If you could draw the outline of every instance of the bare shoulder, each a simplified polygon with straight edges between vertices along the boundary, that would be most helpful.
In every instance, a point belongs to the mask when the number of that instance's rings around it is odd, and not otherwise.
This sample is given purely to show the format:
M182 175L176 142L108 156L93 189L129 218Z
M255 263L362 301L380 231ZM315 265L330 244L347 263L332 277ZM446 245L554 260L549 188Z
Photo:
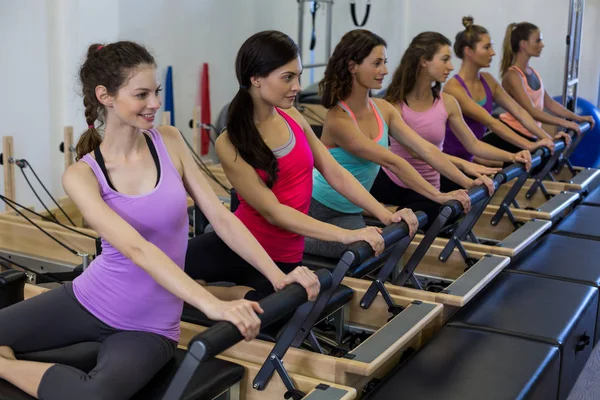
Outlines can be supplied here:
M443 93L440 93L442 99L446 107L454 105L458 104L456 98L452 95L451 94L442 92Z
M456 108L458 105L456 98L452 95L448 93L443 93L442 91L441 96L442 100L446 109L448 113L452 113Z
M84 183L87 191L88 185L94 185L99 189L99 185L96 177L91 167L86 162L80 161L69 166L62 176L63 187L67 193L71 190L75 190Z
M378 108L382 113L388 113L394 109L394 106L386 100L381 98L372 98L373 101Z
M488 72L481 72L481 76L484 78L487 83L492 89L499 84L495 77L490 73Z
M236 152L235 148L229 137L228 132L225 128L221 133L216 140L214 145L217 152L219 158L222 162L227 159Z
M517 81L517 80L521 81L521 77L519 73L513 69L509 69L504 75L502 79L502 82L511 84Z
M443 86L443 92L447 92L447 90L455 90L458 88L462 88L462 87L458 81L457 79L453 78L451 79L449 79Z
M339 122L347 119L351 119L351 118L339 105L335 105L329 109L328 110L325 116L324 123L325 124L329 124Z
M164 125L157 127L157 130L160 134L167 147L175 145L180 145L182 141L181 135L179 130L172 126L167 125Z
M283 109L281 110L297 122L296 123L302 127L304 124L305 119L299 111L299 110L292 106L288 109Z

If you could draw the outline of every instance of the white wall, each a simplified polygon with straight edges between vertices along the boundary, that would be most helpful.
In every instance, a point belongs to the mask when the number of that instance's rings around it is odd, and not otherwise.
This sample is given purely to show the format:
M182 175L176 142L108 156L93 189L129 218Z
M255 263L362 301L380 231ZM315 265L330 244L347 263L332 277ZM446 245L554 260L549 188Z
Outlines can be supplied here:
M1 136L14 136L14 157L26 159L35 166L39 177L45 182L50 182L52 177L49 147L51 138L48 129L50 122L50 77L47 65L49 50L46 36L47 26L46 14L47 10L46 3L34 0L10 1L3 0L0 5L0 86L4 94L0 97L0 108L2 115ZM32 204L33 200L18 168L16 168L16 191L18 195L17 200ZM0 187L4 194L3 170L0 176ZM4 204L0 204L0 210L4 210Z
M297 1L292 0L104 0L100 3L83 0L0 0L0 86L6 95L0 96L2 124L0 135L14 135L17 156L31 161L55 195L62 195L60 179L63 169L62 155L57 149L62 139L63 125L74 125L75 140L86 126L77 80L78 69L91 43L128 39L143 43L155 54L163 81L167 65L174 67L176 125L189 137L191 133L188 124L198 93L200 67L205 61L210 65L212 114L214 120L222 107L238 90L233 66L236 53L243 40L259 30L280 29L296 40L298 31ZM366 27L387 39L390 76L410 40L421 31L436 30L452 39L461 28L461 17L473 14L475 22L489 28L498 53L489 72L497 76L504 30L508 22L528 20L540 26L544 34L546 47L540 59L531 63L543 75L547 89L554 95L562 92L568 0L378 0L373 2L370 19ZM580 74L580 95L596 103L600 70L596 41L600 28L600 0L587 0ZM336 0L334 5L332 37L333 47L345 32L353 28L348 0ZM318 11L316 61L323 61L325 34L325 8ZM34 198L19 176L17 182L17 199L27 204L35 204ZM307 5L304 29L304 63L309 64L310 18ZM356 0L360 18L367 0ZM321 79L324 68L315 69L315 81ZM303 84L309 84L310 71L305 71ZM4 189L0 174L0 191Z
M144 18L139 17L139 0L120 0L119 5L120 24L119 29L120 38L142 42L153 51L160 69L163 81L167 65L173 65L174 100L176 113L176 125L189 139L191 132L188 123L197 99L201 63L209 62L212 116L215 120L220 110L235 94L238 89L234 68L236 54L243 41L255 32L271 29L281 30L297 40L298 24L297 2L289 0L256 0L252 1L234 0L185 0L175 3L164 0L149 0L144 2ZM402 24L376 23L385 19L389 14L402 15L403 2L391 0L378 0L372 10L369 22L365 27L372 30L386 38L400 37ZM332 50L343 34L354 27L350 15L349 5L340 2L333 7ZM324 62L326 13L323 6L317 13L317 46L315 50L315 62ZM304 64L308 64L311 23L307 4L304 25ZM322 77L325 68L317 68L315 76L315 82ZM304 72L303 84L309 84L309 70ZM400 53L389 59L395 62L399 61ZM365 11L359 6L360 16Z
M599 93L600 79L600 57L598 57L598 43L600 20L600 0L586 0L584 15L583 36L581 48L581 57L579 75L580 75L579 96L588 100L597 105L600 100L598 97Z
M60 179L64 168L63 157L58 148L63 139L63 126L73 124L77 138L86 125L77 80L78 69L85 56L88 46L95 41L111 42L118 37L118 0L105 0L101 2L92 2L77 0L0 0L0 82L4 95L0 97L0 109L2 113L2 125L0 136L14 136L15 157L27 159L53 195L58 196L63 194ZM26 205L34 205L38 211L41 207L17 169L16 178L16 201ZM4 193L3 172L0 176L0 190ZM46 203L52 205L45 195L41 195ZM29 178L33 179L31 172L27 171ZM35 185L36 189L43 191L39 186Z
M413 37L421 31L430 30L436 30L447 36L453 43L457 33L464 29L462 25L462 16L473 15L476 24L484 26L490 33L496 54L488 71L498 78L504 36L507 25L512 22L529 21L539 26L544 36L545 48L540 59L534 59L531 63L544 79L544 83L549 93L554 94L561 92L565 50L564 42L567 26L568 1L562 0L508 0L496 1L462 0L447 2L432 0L420 0L416 2L410 2L409 18L411 22L409 30L409 38ZM459 69L461 61L457 58L453 58L456 73Z
M138 41L146 45L154 55L159 66L163 83L167 66L173 65L173 80L176 126L184 132L191 134L188 124L197 100L201 67L204 62L209 63L212 115L216 117L220 109L234 94L238 87L234 71L234 63L236 51L245 39L257 30L254 14L257 10L253 2L233 0L185 0L174 2L163 0L146 0L141 8L139 0L121 0L119 4L120 23L119 28L119 39ZM144 12L144 17L140 18L140 12Z

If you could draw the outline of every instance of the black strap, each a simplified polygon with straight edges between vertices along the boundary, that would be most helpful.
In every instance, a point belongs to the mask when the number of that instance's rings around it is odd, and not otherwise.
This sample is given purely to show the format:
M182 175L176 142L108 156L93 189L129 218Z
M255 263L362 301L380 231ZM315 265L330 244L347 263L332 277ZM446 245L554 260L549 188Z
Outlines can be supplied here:
M158 155L156 149L152 140L145 132L144 136L149 149L157 169L157 180L155 186L159 184L161 173L161 168ZM99 147L96 147L94 150L96 161L100 167L106 179L108 184L114 191L118 192L112 183L108 174L102 154Z
M371 7L371 3L370 0L367 0L366 8L366 12L364 17L362 21L363 22L359 24L357 19L356 10L356 5L355 0L353 0L350 5L351 9L351 13L354 24L358 27L363 27L367 23L369 16Z

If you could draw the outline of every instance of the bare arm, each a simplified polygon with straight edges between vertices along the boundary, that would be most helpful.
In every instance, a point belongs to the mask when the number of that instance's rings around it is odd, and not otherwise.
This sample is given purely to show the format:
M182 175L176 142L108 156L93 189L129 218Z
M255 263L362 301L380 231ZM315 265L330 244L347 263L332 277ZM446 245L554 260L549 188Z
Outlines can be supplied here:
M257 303L244 301L230 302L224 302L216 298L193 280L166 255L158 247L146 240L130 225L109 207L102 199L98 183L90 167L83 163L76 163L69 167L63 176L63 186L67 195L71 198L82 214L85 219L98 234L126 257L149 274L161 286L181 299L202 311L210 318L217 320L228 320L234 323L240 330L247 340L257 335L261 323L253 312L262 312Z
M445 154L448 159L462 171L466 174L470 176L479 177L483 175L489 176L494 174L500 171L502 169L499 167L492 167L467 161L463 159L458 157Z
M471 130L465 122L460 108L455 98L447 94L443 94L445 107L448 113L449 125L453 132L466 149L472 154L485 159L507 162L515 162L515 155L490 145L477 139Z
M301 123L314 156L314 166L320 172L331 187L341 194L353 203L369 212L385 224L389 224L391 221L392 213L380 204L349 171L342 167L333 157L322 142L318 139L306 121L302 118ZM331 122L331 117L327 115L327 119ZM327 123L328 130L332 122Z
M508 71L506 75L503 77L502 84L506 92L501 88L497 90L500 96L497 102L517 119L531 132L542 138L533 130L522 121L522 109L531 117L536 120L547 124L564 127L568 121L549 114L536 108L526 91L522 77L515 71ZM544 103L547 108L551 109L547 103L549 97L545 93ZM530 117L523 120L529 122ZM541 131L541 128L536 129ZM546 134L546 137L550 136Z
M453 96L457 101L463 114L486 126L486 127L506 141L524 150L531 150L535 144L527 140L514 132L507 126L499 120L495 118L482 107L469 97L463 87L454 79L448 82L444 88L444 92Z
M455 165L450 162L436 146L424 139L408 126L401 116L397 109L387 102L381 100L381 109L385 110L389 118L390 133L400 144L414 152L422 159L443 175L462 187L471 188L474 184L473 180L464 175Z
M591 125L591 129L594 129L595 121L592 116L581 116L576 114L565 108L559 103L552 98L546 91L544 96L544 101L545 107L549 109L553 113L563 118L567 118L580 123L588 121ZM581 133L578 124L565 120L561 120L564 121L564 125L559 125L569 129L573 129L576 133Z
M340 242L345 244L349 244L359 240L367 240L377 252L382 245L380 240L381 236L376 232L360 230L356 231L344 229L337 226L319 221L291 207L280 203L278 199L262 180L253 167L248 164L237 152L228 137L227 132L223 132L216 141L215 147L225 173L233 186L239 194L249 205L266 219L269 223L300 235L315 238L320 240Z
M390 170L409 187L418 193L436 202L440 202L441 197L441 193L430 184L405 160L384 147L371 140L359 131L353 121L348 118L334 117L336 118L330 118L326 121L328 132L335 144L352 154L363 159L371 161ZM338 184L334 182L331 186L335 188L334 184Z
M296 270L287 275L282 272L242 222L233 214L223 206L194 161L178 131L174 128L164 126L162 130L165 141L175 147L182 160L184 185L194 201L205 215L215 230L216 234L237 254L260 272L272 283L273 287L277 290L292 282L298 282L307 290L308 298L314 300L319 292L319 283L314 274L308 274L304 271Z

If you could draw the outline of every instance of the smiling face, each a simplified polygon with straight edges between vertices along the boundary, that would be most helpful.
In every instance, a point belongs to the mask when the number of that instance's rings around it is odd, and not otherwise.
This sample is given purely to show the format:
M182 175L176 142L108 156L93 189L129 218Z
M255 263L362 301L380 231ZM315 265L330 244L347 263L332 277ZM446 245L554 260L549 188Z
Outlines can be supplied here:
M292 107L296 97L301 89L299 78L302 72L302 64L299 56L282 66L272 71L265 77L251 77L252 88L263 101L273 106L284 109L288 109Z
M368 89L381 89L383 84L384 77L388 74L386 47L382 45L375 46L370 54L359 64L351 62L349 69L354 78L353 85L358 84Z
M421 60L421 64L423 71L436 81L442 83L446 81L449 75L454 69L454 67L451 61L451 48L447 45L440 45L437 51L434 55L431 60Z
M156 112L160 109L161 103L159 96L161 90L157 74L156 67L149 65L143 65L132 71L130 77L114 96L107 95L104 88L100 86L96 88L96 95L107 108L109 113L113 115L123 123L144 130L151 129L154 125L154 120Z
M529 36L528 40L522 40L520 43L520 50L525 52L528 56L533 57L539 57L541 54L544 47L543 36L541 32L537 29L533 31Z
M470 47L465 48L465 57L470 61L474 63L477 67L481 68L485 68L490 67L493 58L496 54L493 48L493 44L489 35L487 34L479 34L479 40L476 44L474 49L468 48Z

